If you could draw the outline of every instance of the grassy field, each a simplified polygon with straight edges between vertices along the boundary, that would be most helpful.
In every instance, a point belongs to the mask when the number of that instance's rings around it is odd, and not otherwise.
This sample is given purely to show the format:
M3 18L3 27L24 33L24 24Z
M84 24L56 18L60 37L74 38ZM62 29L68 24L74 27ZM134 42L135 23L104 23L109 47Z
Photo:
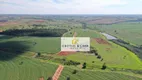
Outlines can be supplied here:
M84 31L82 30L74 30L73 32L72 30L71 33L75 32L77 33L77 37L87 36L91 37L91 46L98 50L99 55L101 55L104 60L102 61L97 59L95 55L91 55L86 53L78 53L67 56L67 59L71 60L80 61L81 63L86 62L88 63L89 68L94 67L92 66L100 68L103 63L105 63L109 66L108 67L118 68L135 69L142 69L142 63L138 57L133 53L122 47L118 45L108 41L99 33L95 31L89 30ZM100 44L96 42L95 38L101 38L107 41L110 44ZM70 32L69 32L64 35L65 36L71 36L74 34L70 34ZM92 61L95 61L95 63L92 63ZM109 49L108 51L106 50ZM124 58L125 56L125 60Z
M138 57L131 52L124 48L120 46L110 42L108 42L112 44L111 45L103 44L99 44L95 41L93 41L92 44L92 46L96 48L97 49L99 54L101 55L104 60L105 63L109 65L108 66L120 68L125 68L138 69L142 69L142 63ZM110 50L108 51L105 49L109 48ZM124 57L125 55L125 59Z
M30 55L32 53L27 53L26 51L26 53L18 57L12 59L8 61L0 61L0 76L1 74L0 80L26 80L38 80L40 76L41 77L45 77L43 78L46 79L54 74L55 71L57 67L57 65L52 65L54 64L46 63L49 61L40 60L35 58L31 58ZM79 72L78 70L77 74L72 74L72 71L75 69L71 67L65 67L59 79L60 80L67 80L65 79L69 76L71 79L72 80L87 80L85 79L91 80L95 80L93 79L100 80L118 80L122 79L127 80L141 80L140 78L136 77L134 77L122 74L110 72L106 72L100 71L102 72L96 71L87 71L89 70L81 71L79 68ZM87 65L87 66L100 67L102 63L94 56L89 55L85 55L82 53L75 53L77 54L68 56L68 59L74 59L74 60L82 62L87 61L87 63L92 64L92 60L94 60L95 61L94 66L92 65ZM22 65L21 63L22 61ZM99 65L96 65L97 64Z
M100 27L100 26L97 27L103 31L105 31L105 32L118 37L119 38L120 38L134 44L138 45L142 45L142 41L141 43L142 39L142 22L127 22L123 23L109 25L104 25Z
M60 51L60 38L58 37L46 37L48 38L42 37L12 37L2 36L4 37L0 37L1 38L0 43L4 43L4 42L6 43L2 45L7 45L7 43L10 45L4 47L6 48L19 47L17 45L13 43L8 43L11 42L24 42L24 44L28 46L27 50L33 52L49 53L56 53Z
M55 65L50 64L43 62L41 62L38 60L27 58L22 57L18 57L9 61L0 61L0 80L39 80L39 78L43 76L46 80L48 77L52 77L52 76L56 70L57 66ZM21 63L22 62L24 63Z
M142 26L141 28L142 23L130 22L108 25L99 25L99 26L92 24L98 22L94 20L90 22L90 19L86 20L87 21L89 20L88 24L91 23L91 27L89 24L86 28L89 28L87 29L82 29L82 23L80 22L76 22L78 21L73 19L71 20L62 20L58 19L54 18L56 19L45 19L45 21L33 19L24 19L20 21L17 20L17 24L9 23L4 23L7 24L1 27L0 26L0 30L15 29L23 29L27 28L46 29L52 28L57 29L64 29L70 30L62 36L65 37L72 37L76 31L76 37L90 37L91 39L91 47L93 47L98 53L101 57L101 59L98 59L96 55L90 53L84 52L79 52L65 56L60 56L56 54L60 51L60 43L61 45L60 37L30 37L26 36L20 37L12 36L14 37L6 36L0 36L0 80L37 80L41 77L43 77L47 80L48 77L52 77L57 68L58 64L62 64L65 68L64 68L59 80L67 80L67 77L70 77L70 80L142 80L141 78L135 77L138 73L141 74L142 68L142 63L138 57L133 53L125 48L105 39L106 38L97 31L95 31L100 29L100 30L118 37L122 39L137 45L142 45L141 40L142 42ZM63 58L66 62L67 61L73 60L71 61L76 62L82 63L80 65L74 66L74 64L64 65ZM98 42L97 42L96 38L98 39L102 39L107 42L109 43L107 44L102 44ZM80 69L83 67L81 67L84 62L88 63L87 64L87 68L85 69ZM105 71L101 69L105 62L107 67ZM75 68L78 72L76 74L72 74L72 73ZM33 26L33 24L43 24L41 25L37 27ZM132 70L135 70L137 74L133 75ZM103 21L105 22L107 19L103 20L99 20L98 19L99 23ZM110 24L109 20L106 24ZM36 54L38 53L42 53L40 55ZM94 28L90 28L94 26L96 26ZM128 75L124 75L124 71L126 74ZM102 57L104 59L101 61ZM129 75L132 74L131 76Z
M97 59L95 55L90 55L86 53L76 53L74 54L68 55L66 58L66 59L80 62L82 65L85 61L87 63L87 67L88 69L92 69L96 68L101 69L102 66L104 62L99 60L100 59ZM80 68L81 68L81 66L77 66ZM94 62L94 63L91 62L95 61Z
M74 34L74 32L78 33L76 35L76 37L85 37L98 38L103 36L101 35L97 32L92 30L84 29L75 29L73 30L72 30L64 34L64 37L72 37Z
M21 57L18 57L9 61L0 61L0 76L1 74L0 80L37 80L41 77L44 77L45 80L52 76L53 76L53 75L57 68L57 65L51 64L44 61L39 60L32 58L28 58L23 56L19 56ZM66 66L63 70L63 71L59 79L60 80L66 80L67 77L70 77L71 80L95 80L93 79L98 80L122 80L120 79L127 80L141 80L140 78L122 74L113 72L94 71L90 71L84 70L86 71L78 70L77 74L72 74L72 72L74 69L67 67ZM23 62L22 64L20 63Z
M42 28L46 29L50 28L51 29L55 29L53 28L60 29L72 29L70 28L74 29L73 28L77 29L82 27L81 23L75 22L71 22L67 20L60 20L61 18L58 20L59 19L53 20L55 19L51 19L43 20L45 19L38 20L40 19L21 19L9 20L8 22L0 23L0 30L16 29L29 29L33 28L42 29L40 28L44 29ZM37 27L33 26L33 24L40 25L42 26L38 26ZM45 25L43 26L41 25Z
M70 80L141 80L141 78L134 77L126 75L120 74L121 73L107 72L93 71L79 71L75 74L72 74L73 70L69 68L64 68L64 69L60 78L58 79L61 80L66 80L68 76L69 78L70 76Z
M110 68L127 69L132 69L139 70L141 69L142 71L142 63L138 57L133 53L129 51L124 48L112 43L111 42L112 46L99 44L97 43L92 42L93 46L94 47L96 48L99 54L103 59L103 61L100 60L102 59L96 59L98 58L94 55L93 55L86 53L77 53L66 56L66 59L76 61L78 61L82 63L86 62L87 64L87 68L90 69L98 68L101 69L101 68L104 62L105 63L108 65L106 66ZM106 48L110 48L111 49L110 51L106 51ZM126 58L123 57L126 56ZM94 62L94 63L91 62L95 61Z

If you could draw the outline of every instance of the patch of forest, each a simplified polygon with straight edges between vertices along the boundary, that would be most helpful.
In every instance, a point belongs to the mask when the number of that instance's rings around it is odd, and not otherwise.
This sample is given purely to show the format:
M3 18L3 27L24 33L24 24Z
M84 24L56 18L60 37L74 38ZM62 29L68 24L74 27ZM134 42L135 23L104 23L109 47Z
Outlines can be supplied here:
M4 35L15 36L31 36L44 37L60 37L66 32L68 31L65 29L11 29L1 32L0 33L0 34Z

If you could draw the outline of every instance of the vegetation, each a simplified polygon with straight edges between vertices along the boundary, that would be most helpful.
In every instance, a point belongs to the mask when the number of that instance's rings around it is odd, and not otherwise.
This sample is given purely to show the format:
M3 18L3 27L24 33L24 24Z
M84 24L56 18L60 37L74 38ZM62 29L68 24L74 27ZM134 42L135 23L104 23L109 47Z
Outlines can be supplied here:
M17 57L13 59L12 60L3 62L4 61L0 61L0 72L1 70L0 75L1 75L0 80L38 80L41 76L45 78L43 79L48 79L48 77L52 76L56 70L57 66L58 65L48 64L50 63L41 62L37 60L28 58ZM22 60L23 64L18 64L21 63ZM10 77L7 77L8 76Z
M39 59L41 59L51 61L56 62L61 64L71 66L69 65L74 65L75 66L80 65L80 62L75 61L71 60L64 59L60 58L55 58L51 56L46 56L42 55L37 57Z
M131 51L135 53L141 60L142 58L142 53L141 55L142 51L142 47L137 47L133 45L132 45L129 43L119 39L117 40L110 40L113 42L121 46L126 48L126 49Z
M38 53L44 54L42 53L51 54L52 54L56 53L60 51L60 38L58 37L16 37L2 36L4 37L0 37L1 41L0 39L0 49L3 49L3 50L4 51L6 51L5 54L7 51L8 50L4 50L5 49L8 49L10 53L12 51L14 53L20 51L21 51L20 53L27 51Z
M107 68L106 64L104 63L101 69L104 70Z
M77 70L73 70L72 74L76 74L77 72Z
M92 30L84 29L86 30L82 29L74 29L76 30L71 30L71 31L64 34L64 37L72 37L74 34L74 32L78 33L77 34L76 38L77 37L85 37L98 38L102 37L102 35L101 35L97 32ZM73 33L73 34L70 34L70 32Z
M27 15L29 16L21 15L12 15L8 17L7 15L1 15L0 18L0 80L40 80L38 79L52 80L52 77L56 70L59 65L65 66L58 80L141 80L142 70L142 61L138 58L141 58L142 48L141 26L142 16L110 16L74 16L68 15L64 16L52 15ZM91 47L90 48L91 50L87 52L62 52L69 55L59 55L60 51L60 43L61 45L60 37L72 37L76 31L76 37L90 37L90 43ZM105 32L115 36L120 39L108 41L100 32Z
M135 76L130 76L120 73L111 72L101 71L85 71L87 70L82 71L78 71L77 74L73 75L75 74L72 74L72 69L70 68L64 68L64 69L60 78L58 79L61 80L66 80L66 77L70 76L70 80L80 80L78 79L85 80L122 80L120 79L129 80L141 80L141 78L133 77Z
M85 69L86 67L86 62L84 62L82 66L82 69Z
M142 26L141 28L142 22L140 21L136 21L138 22L125 22L117 24L107 25L98 26L96 27L102 31L105 31L107 33L117 37L128 42L138 46L142 45L141 40L142 42L142 36L141 38L142 30ZM115 31L116 29L117 33Z
M45 37L60 37L66 32L68 31L64 29L10 29L12 30L7 30L3 32L0 33L0 34L14 36L32 36Z

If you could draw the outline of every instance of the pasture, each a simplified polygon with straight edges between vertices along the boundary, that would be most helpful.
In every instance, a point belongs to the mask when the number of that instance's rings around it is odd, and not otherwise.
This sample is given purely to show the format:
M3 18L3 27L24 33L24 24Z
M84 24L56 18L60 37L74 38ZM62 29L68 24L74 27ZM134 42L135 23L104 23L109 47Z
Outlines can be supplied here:
M76 37L85 37L98 38L103 36L96 31L85 29L74 29L68 32L63 35L65 37L73 37L74 33L75 31L76 33Z
M142 41L141 43L142 39L142 28L141 24L142 26L142 22L126 22L122 23L109 25L104 25L96 27L102 30L102 31L117 37L122 39L133 44L138 45L142 45Z
M41 62L38 60L28 58L22 57L18 57L9 61L0 61L0 80L39 80L40 77L44 77L45 80L49 78L50 77L52 77L58 66L56 65L50 64L45 62Z
M88 64L88 68L101 68L102 64L105 63L106 63L108 67L113 68L117 68L122 69L120 68L131 69L135 69L137 70L142 69L142 63L138 57L133 53L122 47L109 41L105 39L106 38L99 33L100 32L89 30L73 30L75 31L70 31L73 32L71 33L76 32L78 38L79 37L83 37L81 36L85 37L87 36L91 37L91 46L95 48L100 56L104 59L103 60L102 62L101 59L97 59L97 57L95 55L87 53L81 53L83 52L70 54L67 56L65 56L67 59L81 62L82 63L86 62ZM65 32L64 36L73 36L73 34L70 34L70 32L66 33ZM96 63L92 63L93 60Z
M92 41L91 43L92 47L94 47L97 51L99 55L103 58L103 61L100 60L102 59L98 59L97 56L93 55L95 54L83 53L81 52L68 55L69 56L64 56L67 58L65 59L71 60L78 61L82 63L82 65L85 61L87 64L87 68L90 69L95 69L93 68L101 69L101 68L104 62L105 64L106 62L107 67L109 68L128 69L142 70L142 63L138 57L133 53L122 47L113 43L109 42L112 45L104 44L100 44L95 41ZM94 60L94 64L93 62Z
M141 80L141 78L139 78L132 76L125 75L120 73L111 72L107 72L103 71L105 72L95 71L85 71L87 70L82 71L78 70L79 71L75 74L72 74L73 70L69 68L64 68L64 69L60 78L58 79L61 80L66 80L68 76L69 78L70 76L70 80Z
M9 22L0 22L0 32L5 32L2 30L17 29L23 30L26 29L31 29L31 30L35 29L39 30L40 29L46 29L50 31L53 29L59 31L59 29L65 29L68 31L61 36L66 37L72 37L76 31L76 37L91 37L91 48L96 52L87 51L89 52L62 52L59 54L56 53L60 52L60 43L61 45L60 37L51 37L47 36L43 37L36 37L25 35L27 32L23 33L23 36L20 35L21 32L18 34L19 36L14 35L12 36L8 36L0 35L0 80L39 80L39 78L44 77L44 80L47 80L48 78L53 76L59 64L64 66L63 73L62 71L61 76L60 75L59 80L67 80L67 76L72 80L142 80L137 77L141 77L142 65L141 61L134 53L119 45L107 40L99 31L105 32L128 42L135 45L142 45L141 40L142 42L142 22L128 22L118 23L122 21L127 21L127 18L122 19L118 20L114 17L110 18L96 17L78 17L62 16L56 17L58 16L49 16L44 18L40 16L39 15L38 20L36 16L31 16L23 18L19 18L12 20L7 21ZM105 62L106 66L106 69L102 70L102 66ZM82 68L84 62L86 64L86 68ZM74 70L77 70L76 74L72 74ZM46 34L51 34L45 31ZM133 71L137 71L134 74ZM58 34L59 33L53 32L54 33ZM139 74L141 76L136 76ZM116 23L118 24L111 24Z
M20 42L18 43L23 42L24 42L25 46L26 44L28 48L27 47L26 51L36 52L39 53L37 52L44 53L50 53L50 54L59 52L60 50L60 38L58 37L14 37L2 36L4 37L0 37L1 38L0 43L4 43L5 42L5 44L3 44L4 45L8 45L4 47L7 48L17 47L19 46L13 43L9 44L6 43L12 42ZM2 46L1 44L1 48Z
M129 51L126 49L118 45L111 42L108 42L112 45L104 44L100 44L98 43L94 40L92 40L92 46L96 48L98 52L102 57L103 58L105 63L109 65L108 66L112 67L123 68L139 69L142 69L142 63L138 57L133 53L130 51Z

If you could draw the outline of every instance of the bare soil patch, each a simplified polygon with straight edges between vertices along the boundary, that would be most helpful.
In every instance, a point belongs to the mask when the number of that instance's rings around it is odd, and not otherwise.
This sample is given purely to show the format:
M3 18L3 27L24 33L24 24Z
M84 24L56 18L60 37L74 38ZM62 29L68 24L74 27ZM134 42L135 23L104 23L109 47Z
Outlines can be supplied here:
M63 56L67 56L68 55L76 53L73 51L60 51L58 54L58 55Z
M95 38L96 42L100 44L104 44L111 45L110 43L105 40L101 38Z

